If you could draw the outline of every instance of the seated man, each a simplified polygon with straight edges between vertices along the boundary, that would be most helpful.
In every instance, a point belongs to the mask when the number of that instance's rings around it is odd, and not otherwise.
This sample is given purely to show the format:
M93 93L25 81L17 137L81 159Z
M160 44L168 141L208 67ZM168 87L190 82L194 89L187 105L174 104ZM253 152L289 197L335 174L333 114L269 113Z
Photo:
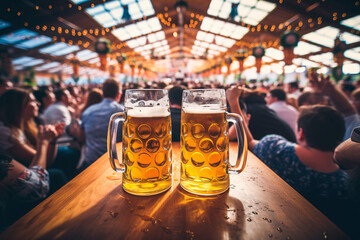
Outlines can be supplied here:
M85 155L84 162L80 170L84 169L90 165L102 155L107 152L107 140L108 126L111 115L118 112L124 112L123 107L118 103L121 97L121 87L119 82L113 79L109 79L104 82L102 89L104 99L99 103L92 105L85 110L82 114L81 121L82 134L86 144L85 151ZM119 130L118 139L121 139L121 130ZM119 128L121 129L122 125L123 124L119 124Z
M287 104L286 101L286 93L283 89L279 88L274 88L269 91L265 99L269 108L275 111L277 115L289 125L296 134L296 122L298 115L298 111L292 106Z
M291 186L319 208L324 207L323 203L334 203L348 198L348 175L340 169L338 165L334 163L332 158L334 149L342 140L345 130L344 120L341 114L331 107L325 106L309 106L301 109L299 114L297 135L298 139L298 144L293 143L278 135L269 135L264 137L259 141L255 140L246 124L245 128L248 140L249 149L253 151L260 159ZM227 91L227 97L230 104L231 111L243 115L237 100L243 90L240 88L232 88Z

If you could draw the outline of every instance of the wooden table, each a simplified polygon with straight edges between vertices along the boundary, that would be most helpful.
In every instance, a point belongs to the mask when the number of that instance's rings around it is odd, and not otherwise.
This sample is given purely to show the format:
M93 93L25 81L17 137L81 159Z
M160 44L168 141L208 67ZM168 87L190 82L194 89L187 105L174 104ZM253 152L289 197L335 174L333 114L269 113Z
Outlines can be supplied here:
M230 190L220 195L209 197L204 197L193 195L183 190L179 184L180 150L179 143L173 143L173 185L169 191L155 196L147 197L134 196L122 191L121 174L115 172L111 169L106 153L91 166L11 226L1 235L0 239L252 239L256 240L263 239L349 239L346 235L334 224L318 210L287 184L251 153L249 153L247 166L241 175L232 175ZM236 158L237 148L236 144L230 143L230 159Z

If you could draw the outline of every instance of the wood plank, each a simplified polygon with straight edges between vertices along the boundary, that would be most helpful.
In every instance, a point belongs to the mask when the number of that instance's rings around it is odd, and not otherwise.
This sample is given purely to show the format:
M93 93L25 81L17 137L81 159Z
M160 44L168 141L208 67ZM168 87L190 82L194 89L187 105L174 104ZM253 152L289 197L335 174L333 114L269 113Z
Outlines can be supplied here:
M325 233L328 238L335 239L349 239L346 235L334 224L273 172L251 153L249 153L247 166L242 174L231 176L231 183L230 190L220 195L209 197L204 197L191 194L183 190L179 184L180 168L180 150L179 143L173 143L173 182L172 187L169 191L155 196L147 197L134 196L122 191L121 174L113 172L108 161L107 155L103 155L100 159L62 188L44 201L26 215L11 226L1 235L0 239L132 239L272 239L323 239ZM235 159L237 152L237 147L235 143L231 143L230 152L231 159Z

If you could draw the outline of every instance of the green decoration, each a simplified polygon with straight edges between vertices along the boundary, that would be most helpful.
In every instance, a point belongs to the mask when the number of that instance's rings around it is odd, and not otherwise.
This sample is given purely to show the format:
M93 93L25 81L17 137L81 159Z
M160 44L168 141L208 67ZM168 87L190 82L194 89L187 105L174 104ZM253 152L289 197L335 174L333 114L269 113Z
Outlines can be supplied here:
M105 38L99 38L95 43L95 52L99 53L100 54L104 54L111 53L111 44L110 40L109 40Z

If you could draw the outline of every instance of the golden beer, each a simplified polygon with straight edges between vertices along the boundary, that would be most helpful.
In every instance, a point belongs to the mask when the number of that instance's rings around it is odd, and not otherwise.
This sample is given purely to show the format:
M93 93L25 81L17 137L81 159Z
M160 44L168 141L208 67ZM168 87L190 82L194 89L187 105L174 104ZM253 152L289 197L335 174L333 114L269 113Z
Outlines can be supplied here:
M181 186L186 190L190 192L202 195L212 195L221 193L225 191L229 188L229 177L228 173L229 155L228 123L226 119L226 112L221 110L204 111L197 109L199 111L187 111L183 109L181 117L181 167Z
M123 175L123 186L124 190L130 193L138 195L151 195L163 192L171 187L172 164L171 125L171 120L170 113L166 111L156 113L155 109L151 116L145 114L137 109L137 113L133 114L129 111L123 127L123 159L126 169Z

